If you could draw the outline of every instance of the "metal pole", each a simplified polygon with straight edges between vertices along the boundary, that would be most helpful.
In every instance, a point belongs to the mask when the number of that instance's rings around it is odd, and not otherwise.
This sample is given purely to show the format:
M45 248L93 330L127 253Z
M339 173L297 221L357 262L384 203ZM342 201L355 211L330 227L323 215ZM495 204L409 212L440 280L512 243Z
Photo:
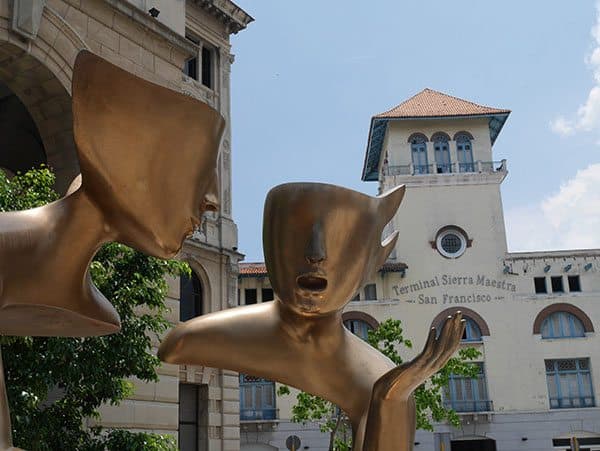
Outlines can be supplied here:
M576 437L572 437L571 442L571 451L580 451L579 443L577 438Z

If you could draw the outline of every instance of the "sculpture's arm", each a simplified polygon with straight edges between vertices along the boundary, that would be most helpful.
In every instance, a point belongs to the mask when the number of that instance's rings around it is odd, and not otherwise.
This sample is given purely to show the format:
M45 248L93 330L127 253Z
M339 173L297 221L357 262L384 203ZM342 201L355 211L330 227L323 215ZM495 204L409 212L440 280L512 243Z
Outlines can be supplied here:
M412 394L415 389L443 367L458 347L464 330L464 324L461 313L457 312L453 317L448 317L443 326L440 335L436 339L436 329L432 327L424 348L420 355L410 362L405 363L391 370L382 376L374 385L368 414L362 451L409 451L413 449L415 429L415 404Z
M274 341L274 337L268 337L271 329L269 325L270 311L269 303L255 305L226 310L198 317L176 326L169 332L160 345L157 356L163 361L169 363L197 365L228 369L243 372L262 377L265 370L269 368L269 346L263 346L264 342L269 343Z

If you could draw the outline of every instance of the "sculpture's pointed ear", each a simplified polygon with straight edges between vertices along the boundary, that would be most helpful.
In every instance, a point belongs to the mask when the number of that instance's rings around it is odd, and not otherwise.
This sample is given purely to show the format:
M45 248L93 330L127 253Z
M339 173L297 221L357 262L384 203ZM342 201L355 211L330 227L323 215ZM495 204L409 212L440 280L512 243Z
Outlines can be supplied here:
M381 268L386 261L396 244L399 235L399 231L395 231L384 240L381 244L381 248L377 265L377 269Z
M389 222L397 211L405 193L405 187L403 184L384 193L377 197L378 201L379 217L383 219L385 224Z

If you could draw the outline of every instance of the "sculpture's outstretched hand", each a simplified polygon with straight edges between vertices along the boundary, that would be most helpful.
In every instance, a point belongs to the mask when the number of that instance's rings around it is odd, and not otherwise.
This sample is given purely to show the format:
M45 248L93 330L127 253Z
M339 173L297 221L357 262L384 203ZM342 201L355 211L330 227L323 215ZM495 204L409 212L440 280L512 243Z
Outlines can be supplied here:
M430 330L424 349L416 358L393 369L377 380L373 389L373 398L382 397L381 399L405 399L420 385L444 366L458 347L465 327L461 312L458 312L446 319L438 337L436 327Z
M458 347L465 327L461 313L457 311L455 315L446 319L438 336L435 328L431 329L423 350L416 358L389 371L376 381L373 388L362 447L358 442L353 450L364 451L412 451L416 426L415 409L415 401L412 394L415 389L443 367ZM394 431L394 437L390 437L390 431Z

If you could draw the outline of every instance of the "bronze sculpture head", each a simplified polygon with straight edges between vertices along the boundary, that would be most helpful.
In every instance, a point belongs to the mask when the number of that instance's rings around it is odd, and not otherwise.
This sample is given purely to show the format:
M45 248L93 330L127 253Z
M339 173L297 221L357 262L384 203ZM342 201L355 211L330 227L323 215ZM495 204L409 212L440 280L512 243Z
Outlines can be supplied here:
M116 230L116 240L151 255L163 258L172 258L180 249L184 240L200 222L204 209L216 210L218 206L216 163L224 124L222 116L211 107L188 96L143 80L89 52L83 51L77 57L73 80L73 101L74 135L81 168L83 188L100 208L109 226Z
M82 174L75 180L64 198L31 211L0 213L0 334L13 335L74 336L100 335L119 331L120 325L119 315L92 283L86 268L99 247L107 241L118 241L157 257L166 258L174 256L199 222L204 210L218 208L216 165L224 121L220 114L205 104L185 95L143 80L85 50L77 55L74 67L73 90L74 135ZM27 275L32 268L37 272L34 284Z
M375 271L385 262L397 239L397 231L381 242L383 230L398 208L405 191L403 186L394 189L379 197L372 197L343 187L319 183L291 183L277 186L269 192L265 203L263 229L263 243L266 265L272 286L280 301L297 313L304 315L325 314L342 309Z

